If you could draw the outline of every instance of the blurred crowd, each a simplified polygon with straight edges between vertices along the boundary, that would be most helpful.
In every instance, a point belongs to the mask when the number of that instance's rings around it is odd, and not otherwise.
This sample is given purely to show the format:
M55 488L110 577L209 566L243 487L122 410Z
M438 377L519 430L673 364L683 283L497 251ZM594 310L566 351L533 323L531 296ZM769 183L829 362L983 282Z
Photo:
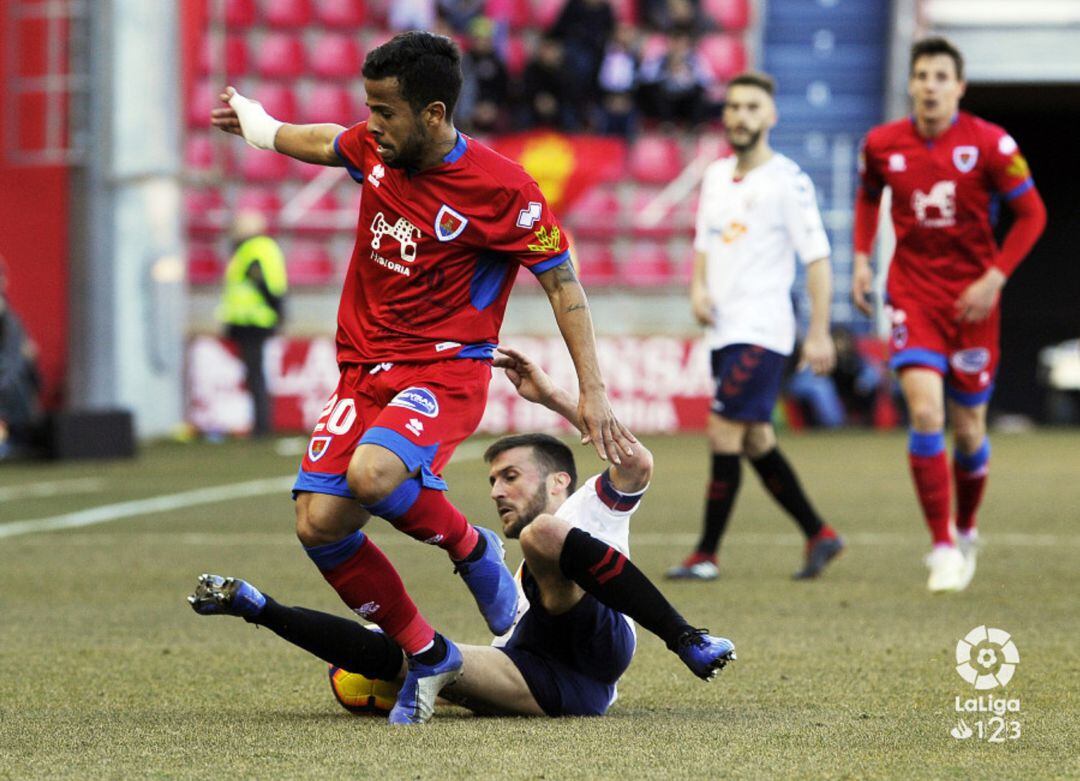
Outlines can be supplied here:
M717 28L702 12L697 0L637 0L638 26L619 22L610 0L568 0L553 22L524 54L524 68L516 79L507 63L513 42L493 0L394 0L387 18L392 29L432 28L455 38L462 45L465 83L456 115L459 125L472 132L497 133L541 127L565 131L585 131L630 137L644 124L692 126L717 116L716 77L697 47L700 36Z

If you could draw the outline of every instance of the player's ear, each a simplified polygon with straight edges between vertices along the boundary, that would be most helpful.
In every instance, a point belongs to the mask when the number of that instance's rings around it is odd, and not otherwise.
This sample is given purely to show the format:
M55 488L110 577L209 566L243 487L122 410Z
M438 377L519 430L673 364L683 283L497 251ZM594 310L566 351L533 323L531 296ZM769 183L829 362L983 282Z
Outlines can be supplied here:
M422 110L421 115L425 124L432 128L442 123L447 117L446 105L440 101L436 101L429 104Z
M554 472L549 476L554 480L551 489L551 493L564 492L568 491L571 480L571 478L569 474L565 472Z

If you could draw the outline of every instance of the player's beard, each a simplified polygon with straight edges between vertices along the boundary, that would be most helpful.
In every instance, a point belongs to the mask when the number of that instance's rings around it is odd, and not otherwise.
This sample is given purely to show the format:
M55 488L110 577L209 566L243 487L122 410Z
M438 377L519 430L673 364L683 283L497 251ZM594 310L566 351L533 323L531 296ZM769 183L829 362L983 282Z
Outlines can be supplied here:
M547 511L547 499L546 480L544 480L525 506L517 514L517 518L511 526L504 529L504 536L509 539L515 539L519 538L521 531L539 515Z
M424 155L424 151L428 144L429 140L423 126L418 124L415 130L408 135L396 150L392 161L383 161L386 165L392 168L417 168Z
M759 142L765 129L760 129L754 132L750 132L746 141L737 141L730 132L727 135L730 146L737 152L744 152L754 148Z

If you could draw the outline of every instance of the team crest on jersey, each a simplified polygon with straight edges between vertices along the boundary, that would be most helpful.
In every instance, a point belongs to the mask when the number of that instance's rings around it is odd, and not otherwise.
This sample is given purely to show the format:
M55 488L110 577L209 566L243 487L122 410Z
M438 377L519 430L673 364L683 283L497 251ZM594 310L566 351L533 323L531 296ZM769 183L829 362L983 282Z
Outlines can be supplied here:
M975 166L978 159L978 148L974 146L966 145L964 146L958 146L953 149L953 162L957 169L962 173L969 173Z
M414 386L401 391L389 402L389 406L402 407L428 417L436 417L439 413L439 406L436 396L429 390L422 387Z
M448 242L458 237L465 230L469 220L448 205L443 204L437 214L435 220L435 234L439 241Z
M904 348L907 344L909 334L907 325L903 324L896 324L892 330L892 341L895 349L900 350Z
M329 445L332 439L332 436L319 436L317 437L312 437L309 443L307 454L310 462L316 462L324 455L328 452Z
M949 361L952 368L959 372L969 374L976 374L983 371L990 363L990 352L988 348L980 347L962 350L952 354Z

